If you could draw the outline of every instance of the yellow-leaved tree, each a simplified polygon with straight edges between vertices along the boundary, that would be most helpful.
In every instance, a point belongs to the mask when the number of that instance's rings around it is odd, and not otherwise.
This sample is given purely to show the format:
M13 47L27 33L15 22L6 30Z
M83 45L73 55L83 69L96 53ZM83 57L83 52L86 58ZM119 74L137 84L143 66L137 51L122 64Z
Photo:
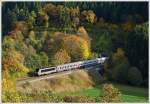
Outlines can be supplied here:
M86 41L80 37L79 36L71 35L66 37L63 39L63 46L65 50L66 48L66 50L71 57L72 60L74 61L86 59L89 57L89 52L88 45L87 41Z
M64 63L69 63L71 59L67 52L65 51L67 50L60 49L54 56L53 60L53 64L55 65L66 64Z
M78 32L78 36L79 36L85 40L86 42L87 40L89 50L90 52L91 45L91 41L90 37L89 37L87 32L85 28L82 26L80 28L79 26Z
M20 53L13 49L7 49L5 50L7 51L3 52L2 63L2 71L8 71L10 75L11 74L16 76L13 77L18 77L22 75L23 74L25 74L29 71L28 68L27 69L24 65L24 56Z

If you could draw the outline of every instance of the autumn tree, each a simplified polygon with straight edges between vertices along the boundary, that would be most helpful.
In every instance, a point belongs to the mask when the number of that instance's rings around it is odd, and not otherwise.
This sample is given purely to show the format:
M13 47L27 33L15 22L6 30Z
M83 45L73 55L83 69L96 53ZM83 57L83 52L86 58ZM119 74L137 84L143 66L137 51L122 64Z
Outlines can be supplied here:
M40 9L38 13L37 20L37 24L40 26L45 26L43 27L48 28L49 24L49 17L46 12L42 9Z
M103 87L103 94L100 98L100 101L103 102L107 103L112 102L110 103L115 102L119 102L120 100L120 98L121 92L111 84L104 84Z
M53 5L55 4L49 3L45 5L44 4L43 11L49 15L51 18L51 16L56 18L58 15L58 11L57 6Z
M63 47L64 45L64 49L66 49L66 50L71 57L71 60L77 60L75 61L80 60L87 59L88 58L90 53L89 52L88 45L86 41L80 37L73 35L69 35L71 36L65 37L63 43L64 41Z
M10 49L14 49L15 45L15 40L9 36L5 36L7 37L4 37L2 46L3 48L3 50Z
M65 51L67 50L60 49L54 56L52 62L54 65L58 65L68 63L72 60L71 59L67 52Z
M35 25L37 14L36 15L35 11L31 11L30 15L28 16L27 20L26 20L29 27L29 28L33 28L34 24Z
M86 21L90 23L94 23L96 21L96 17L95 13L91 10L86 11L85 9L81 14L81 17L83 21Z
M29 30L27 23L24 21L17 21L19 22L15 22L13 25L13 28L12 28L14 32L18 32L22 33L25 38L28 34L28 30Z
M80 22L80 11L78 7L76 8L70 8L70 14L71 20L74 22L72 24L74 28L77 28L79 26Z
M53 36L47 36L47 38L46 38L44 43L43 44L43 49L47 54L49 57L50 58L52 58L54 54L62 48L63 43L63 39L65 36L65 34L60 32L57 32L53 33Z
M49 59L46 53L42 51L41 50L38 54L36 51L36 49L35 49L30 45L29 44L28 51L27 53L26 51L25 58L25 64L30 70L31 71L35 71L36 68L46 67L49 66Z
M18 52L13 49L7 49L7 50L3 52L2 63L2 68L5 72L6 70L13 76L14 75L14 77L17 77L22 75L23 74L27 73L29 71L28 68L27 69L24 65L24 56ZM18 74L15 75L16 72Z
M30 31L28 37L28 39L27 37L25 41L27 45L32 45L34 48L37 43L38 43L35 32L34 31Z
M65 32L67 31L65 30L71 27L71 23L70 12L69 8L65 7L61 9L60 12L60 20L62 23L62 27L64 28Z
M79 26L78 32L78 36L79 36L85 40L86 42L87 40L89 50L90 52L91 44L91 38L89 37L87 32L83 26L81 26L80 28Z
M125 32L130 32L134 29L135 25L133 22L127 21L126 23L122 24L122 27Z

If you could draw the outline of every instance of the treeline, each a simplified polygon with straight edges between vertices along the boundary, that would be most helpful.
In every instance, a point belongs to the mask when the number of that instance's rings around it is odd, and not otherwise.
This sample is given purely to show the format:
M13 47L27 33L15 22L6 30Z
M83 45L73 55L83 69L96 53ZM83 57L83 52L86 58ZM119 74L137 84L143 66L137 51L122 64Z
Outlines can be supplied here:
M107 22L118 23L122 23L127 21L131 21L137 23L142 23L148 21L148 3L146 2L51 2L56 5L59 5L60 9L61 8L60 5L62 5L66 8L79 8L81 12L82 11L87 10L92 10L96 15L98 20L102 18L104 18ZM30 17L32 16L35 18L33 15L34 15L34 12L39 12L43 6L49 3L50 2L14 2L6 3L4 2L2 7L2 11L6 14L3 14L2 18L3 28L3 32L7 31L8 32L7 30L10 30L10 25L11 27L10 21L23 20L30 18L30 20L34 18ZM70 22L69 21L68 19L69 19L67 10L64 9L60 11L66 11L64 12L66 16L63 16L63 18L66 18L66 22ZM57 10L56 8L52 8L56 10L51 11L54 13L56 13ZM78 19L74 19L74 21L78 22ZM12 14L10 13L10 9L12 13L13 12ZM12 20L9 18L13 18L13 20ZM81 13L77 14L79 15ZM79 12L79 10L77 11ZM54 14L56 15L58 14ZM69 23L65 23L67 24ZM9 21L6 21L7 20Z
M127 21L129 19L130 19L135 22L140 23L144 22L148 20L148 3L146 2L68 2L66 3L67 7L77 7L77 6L82 10L93 10L96 14L98 17L102 17L107 21L115 23L121 23ZM144 11L146 12L143 12Z

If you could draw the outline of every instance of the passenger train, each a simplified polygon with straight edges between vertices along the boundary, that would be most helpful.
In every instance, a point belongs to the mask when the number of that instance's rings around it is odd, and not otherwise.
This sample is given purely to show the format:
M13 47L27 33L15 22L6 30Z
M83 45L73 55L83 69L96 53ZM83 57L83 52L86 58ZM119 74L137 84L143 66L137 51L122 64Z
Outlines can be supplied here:
M94 65L100 64L104 64L104 63L108 57L100 57L102 58L97 58L92 60L80 61L66 64L60 65L53 67L45 68L41 68L36 70L36 75L40 76L43 75L54 73L58 73L59 72L71 70L79 68L84 68Z

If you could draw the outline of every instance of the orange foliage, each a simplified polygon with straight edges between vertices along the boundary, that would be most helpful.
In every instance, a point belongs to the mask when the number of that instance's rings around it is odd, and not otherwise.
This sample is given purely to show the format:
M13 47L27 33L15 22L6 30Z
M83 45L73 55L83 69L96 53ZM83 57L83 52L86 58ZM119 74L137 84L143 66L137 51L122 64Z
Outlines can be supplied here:
M48 4L46 4L43 9L43 11L49 15L56 16L58 16L58 8L54 5L50 3Z
M85 9L81 14L82 18L81 16L82 20L85 20L91 23L94 23L96 21L96 17L95 13L91 10L86 11Z
M21 31L23 33L27 33L28 31L28 27L27 23L23 21L18 21L20 22L16 22L13 27L13 30L17 31Z
M57 52L54 56L54 57L53 61L54 59L53 63L56 65L65 64L65 63L69 63L71 59L67 52L66 51L61 49L61 50Z
M100 99L101 101L102 102L118 102L119 100L120 95L121 95L120 91L111 84L105 84L103 87L103 97L102 95Z
M78 32L78 36L82 37L83 39L87 41L89 49L90 52L90 46L91 48L90 44L91 46L91 41L90 37L89 37L87 32L83 26L81 26L80 28L79 26Z
M70 9L70 13L71 17L78 17L80 13L80 11L78 7L76 8L72 8Z
M9 50L8 48L3 56L2 61L3 70L12 71L17 71L28 72L28 69L23 65L24 61L24 56L18 52L12 49Z
M69 35L71 36L65 37L63 42L64 44L63 45L64 47L71 57L72 58L75 60L86 59L89 57L89 51L87 42L85 40L78 36L73 35Z
M19 30L14 30L8 33L9 37L13 38L11 39L22 40L24 38L22 32Z

